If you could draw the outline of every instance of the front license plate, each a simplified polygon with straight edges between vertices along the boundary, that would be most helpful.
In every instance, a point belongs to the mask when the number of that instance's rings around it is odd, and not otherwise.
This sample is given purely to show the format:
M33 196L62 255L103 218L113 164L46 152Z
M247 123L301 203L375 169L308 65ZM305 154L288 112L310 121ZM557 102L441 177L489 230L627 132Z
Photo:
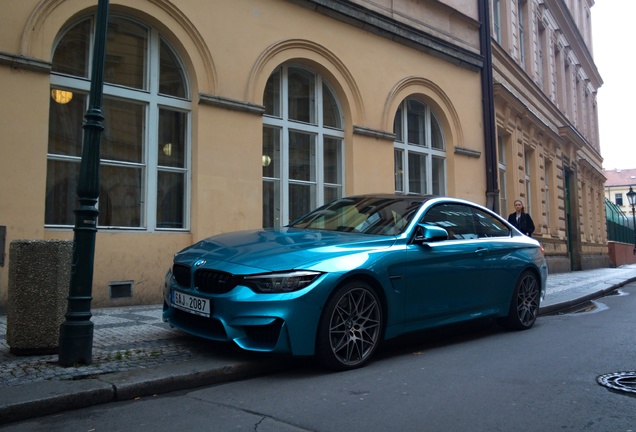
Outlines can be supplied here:
M210 317L210 300L194 296L173 290L172 293L172 306L190 313L206 317Z

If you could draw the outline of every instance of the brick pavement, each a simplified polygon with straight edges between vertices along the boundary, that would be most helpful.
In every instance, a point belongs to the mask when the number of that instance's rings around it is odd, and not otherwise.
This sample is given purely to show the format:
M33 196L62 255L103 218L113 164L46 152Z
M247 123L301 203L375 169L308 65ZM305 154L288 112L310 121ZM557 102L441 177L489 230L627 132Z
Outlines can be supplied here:
M92 321L94 325L92 365L64 368L58 365L58 355L19 356L12 354L6 340L6 316L0 317L0 388L54 379L66 380L141 368L149 368L164 364L185 361L196 355L205 353L205 349L196 349L196 339L170 327L161 321L161 305L93 309Z

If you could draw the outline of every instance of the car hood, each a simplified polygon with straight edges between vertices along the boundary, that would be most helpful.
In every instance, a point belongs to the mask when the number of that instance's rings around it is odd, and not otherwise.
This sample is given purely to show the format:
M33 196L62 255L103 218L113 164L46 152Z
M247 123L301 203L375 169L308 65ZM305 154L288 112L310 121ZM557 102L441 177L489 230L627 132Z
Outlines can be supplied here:
M327 262L344 257L350 257L360 254L367 255L372 252L392 247L397 237L350 233L283 228L279 229L244 231L218 235L198 242L178 253L175 257L175 262L203 268L215 268L237 274L247 274L257 272L270 272L306 268L318 262Z

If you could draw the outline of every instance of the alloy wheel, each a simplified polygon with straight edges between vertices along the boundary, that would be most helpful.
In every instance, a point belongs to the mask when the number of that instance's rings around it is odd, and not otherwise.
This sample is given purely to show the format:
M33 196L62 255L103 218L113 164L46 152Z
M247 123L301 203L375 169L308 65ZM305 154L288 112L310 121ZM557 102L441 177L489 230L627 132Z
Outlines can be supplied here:
M367 362L379 344L382 325L382 310L377 296L370 287L365 284L358 284L346 286L339 291L326 308L326 338L321 355L325 363L329 366L336 369L349 369L361 366Z
M539 309L539 285L535 276L530 273L526 273L521 280L519 284L517 298L517 312L520 323L525 327L532 326L537 317Z

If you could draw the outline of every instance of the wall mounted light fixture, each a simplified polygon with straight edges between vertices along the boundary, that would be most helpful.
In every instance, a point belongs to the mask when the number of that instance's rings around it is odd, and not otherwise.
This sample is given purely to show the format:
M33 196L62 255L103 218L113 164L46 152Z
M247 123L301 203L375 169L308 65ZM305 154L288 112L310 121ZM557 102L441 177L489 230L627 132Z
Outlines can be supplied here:
M72 99L73 97L73 93L69 91L61 90L57 89L53 89L52 91L51 89L51 95L54 101L60 104L65 104L69 103Z

